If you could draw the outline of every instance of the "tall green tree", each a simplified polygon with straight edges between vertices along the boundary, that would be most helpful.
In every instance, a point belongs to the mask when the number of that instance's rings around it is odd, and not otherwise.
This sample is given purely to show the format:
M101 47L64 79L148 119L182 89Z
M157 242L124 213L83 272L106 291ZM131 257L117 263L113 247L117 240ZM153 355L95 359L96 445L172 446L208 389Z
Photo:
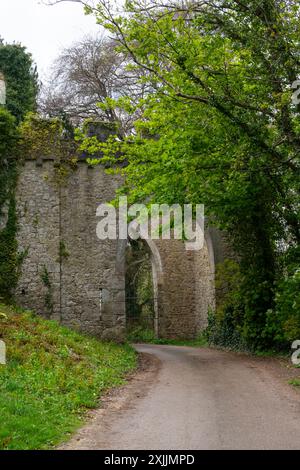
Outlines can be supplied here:
M4 75L7 88L7 108L17 120L18 123L22 120L26 113L35 111L37 106L36 104L38 89L39 87L37 70L32 58L31 54L26 51L26 48L18 44L6 44L0 37L0 70Z
M28 112L36 110L36 101L38 89L38 76L31 56L24 47L18 44L6 44L0 39L0 71L4 76L6 84L6 106L0 106L0 299L11 302L18 279L19 270L23 255L18 252L18 246L16 238L17 228L17 218L15 194L18 172L18 148L19 136L18 125Z
M18 248L16 238L17 224L15 195L15 190L17 179L17 165L16 161L17 145L19 137L15 118L6 110L0 107L0 299L7 301L12 300L13 292L17 284L19 268L21 261L21 257L18 253Z
M121 170L126 180L124 188L136 200L151 198L157 202L205 202L207 212L220 227L227 230L240 260L241 280L239 291L229 309L242 336L254 346L267 347L274 341L274 331L268 325L269 312L276 311L276 289L288 271L285 261L287 252L297 253L300 236L299 195L299 166L300 134L299 107L293 89L299 76L300 5L298 1L258 0L213 0L188 2L147 0L130 0L126 2L124 14L114 11L111 1L102 0L96 9L86 8L87 12L96 14L98 22L105 26L118 42L121 51L131 59L133 68L144 71L142 80L153 88L153 92L137 104L128 99L123 101L125 108L143 109L143 116L136 124L136 134L120 143L111 141L107 146L102 146L109 158L118 150L126 158L127 166ZM96 146L94 140L86 139L84 147L93 152Z

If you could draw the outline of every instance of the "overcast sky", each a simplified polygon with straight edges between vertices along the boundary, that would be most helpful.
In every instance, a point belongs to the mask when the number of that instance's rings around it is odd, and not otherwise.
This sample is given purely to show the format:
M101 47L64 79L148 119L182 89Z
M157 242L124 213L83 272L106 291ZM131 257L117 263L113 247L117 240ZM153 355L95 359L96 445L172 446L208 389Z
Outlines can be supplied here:
M101 31L100 26L96 24L94 16L85 16L82 5L70 2L63 3L52 6L47 6L43 4L43 0L0 0L0 36L7 42L20 42L28 48L37 64L39 73L42 79L46 77L51 64L62 48L68 46L74 41L78 40L86 34L96 34Z

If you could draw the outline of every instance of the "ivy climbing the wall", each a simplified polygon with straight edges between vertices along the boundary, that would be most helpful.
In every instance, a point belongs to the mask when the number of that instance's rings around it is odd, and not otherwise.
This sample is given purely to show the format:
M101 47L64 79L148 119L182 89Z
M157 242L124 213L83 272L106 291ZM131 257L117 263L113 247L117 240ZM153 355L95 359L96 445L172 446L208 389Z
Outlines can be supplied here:
M53 314L53 294L52 283L50 277L49 272L46 266L44 264L43 269L43 270L41 274L41 279L46 289L45 300L45 306L48 317L51 318L52 312Z
M19 254L16 238L17 226L15 191L17 179L17 154L18 132L15 119L6 109L0 107L0 298L5 301L11 301L13 296L13 292L17 284L20 266L22 261L23 255Z
M28 158L37 160L43 157L54 159L54 165L56 172L56 183L63 184L68 176L76 167L78 159L78 146L73 137L72 129L62 120L58 118L46 118L34 113L28 113L20 126L20 148L23 158Z
M18 157L21 153L20 140L20 129L19 124L23 121L26 114L36 110L36 100L39 86L37 72L31 54L27 52L26 48L18 44L6 44L0 37L0 70L2 78L5 82L5 92L4 100L0 108L0 300L10 303L13 299L13 294L18 282L20 269L25 253L18 253L17 234L16 189L18 173Z

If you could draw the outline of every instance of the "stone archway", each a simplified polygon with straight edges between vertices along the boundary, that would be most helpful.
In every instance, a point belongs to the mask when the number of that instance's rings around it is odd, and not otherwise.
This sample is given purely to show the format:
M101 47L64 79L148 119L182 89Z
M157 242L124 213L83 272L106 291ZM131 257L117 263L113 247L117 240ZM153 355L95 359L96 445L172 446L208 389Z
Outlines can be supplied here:
M17 194L17 203L19 222L18 242L20 249L27 250L28 254L23 264L19 284L16 290L16 299L20 305L45 315L47 305L46 301L51 295L51 310L48 316L69 326L103 338L125 338L125 260L126 240L99 240L96 234L96 210L99 204L113 199L120 182L118 176L107 174L101 165L91 168L83 161L78 162L78 166L67 179L64 186L59 188L55 184L55 168L53 159L48 158L40 161L26 160L19 178ZM145 240L150 253L155 293L155 331L159 337L193 339L206 326L208 309L214 306L215 299L214 278L215 265L227 256L228 249L220 233L214 229L205 232L204 248L199 251L186 251L184 241L174 239L166 240ZM42 274L47 269L51 286L44 284ZM63 245L69 256L59 256Z
M160 309L159 307L162 287L163 285L163 269L161 257L159 251L155 242L149 239L150 240L143 240L150 254L150 258L152 270L153 293L154 309L154 328L155 336L158 337L159 335L159 313ZM116 268L116 274L117 276L125 279L126 271L126 251L128 240L118 240L117 245Z
M164 282L161 289L159 301L159 335L162 337L178 339L193 339L207 326L208 310L214 307L214 255L213 244L208 242L210 242L209 237L205 237L204 245L202 249L193 251L187 251L184 241L171 239L154 241L161 256L163 268Z
M155 332L157 337L193 339L207 326L207 316L210 308L214 308L215 302L214 274L215 268L215 258L213 242L208 231L205 235L204 246L200 251L186 251L184 241L172 239L168 240L144 240L151 254L152 274L155 303ZM125 255L127 240L119 240L117 249L116 266L116 275L125 278Z

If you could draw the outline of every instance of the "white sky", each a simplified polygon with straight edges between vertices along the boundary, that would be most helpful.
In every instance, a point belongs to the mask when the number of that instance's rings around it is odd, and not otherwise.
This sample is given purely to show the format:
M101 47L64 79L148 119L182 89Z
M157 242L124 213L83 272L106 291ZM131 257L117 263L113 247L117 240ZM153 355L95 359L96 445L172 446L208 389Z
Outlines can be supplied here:
M46 6L42 0L0 0L0 36L7 42L18 42L27 47L29 52L31 52L38 67L38 71L41 79L45 78L53 61L57 56L62 48L69 46L73 42L80 39L86 34L95 34L101 31L101 27L96 24L95 16L85 16L82 5L70 2L62 3L52 6Z

